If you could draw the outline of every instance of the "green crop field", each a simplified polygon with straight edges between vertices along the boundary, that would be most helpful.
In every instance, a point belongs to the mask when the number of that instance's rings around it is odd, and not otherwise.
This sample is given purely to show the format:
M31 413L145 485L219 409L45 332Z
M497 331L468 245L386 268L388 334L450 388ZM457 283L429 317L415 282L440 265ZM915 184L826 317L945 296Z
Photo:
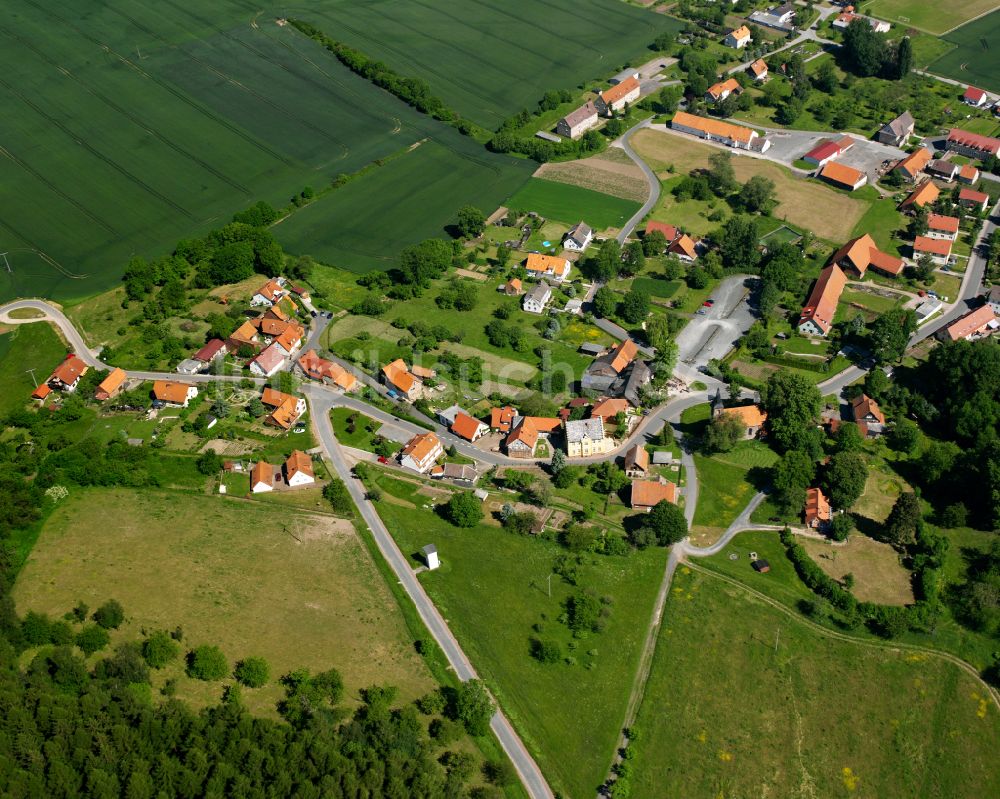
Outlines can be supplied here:
M0 299L31 294L74 300L113 286L131 254L157 256L168 252L176 241L224 222L235 212L261 198L279 206L308 184L319 190L333 179L434 136L442 152L415 165L426 170L421 183L448 192L419 208L403 203L397 207L385 198L371 207L359 206L349 217L325 216L326 224L367 230L386 256L397 251L405 233L417 236L440 231L462 203L487 200L484 185L500 200L523 179L523 168L514 168L506 183L495 175L509 168L512 160L491 157L481 148L413 109L344 68L327 51L289 27L276 25L274 14L261 12L233 0L201 5L168 1L152 5L134 0L79 0L70 13L56 0L31 0L9 11L0 25L0 97L4 103L0 236L0 251L7 252L13 272L0 269ZM394 181L388 196L401 200L416 188L413 175ZM470 150L488 167L470 167ZM381 235L390 227L403 231L399 236ZM361 215L389 211L375 220Z
M933 62L928 68L931 72L972 84L984 89L1000 92L1000 10L995 10L991 14L969 23L947 34L944 39L956 46L952 50Z
M959 26L967 21L996 8L996 0L963 0L959 2L943 3L936 0L875 0L864 7L863 12L905 26L912 26L934 34L942 34Z
M592 190L538 178L532 178L505 203L510 207L526 211L534 211L545 217L572 224L582 220L598 231L608 228L619 228L639 209L640 203L618 198Z
M655 56L647 47L660 32L681 30L681 21L612 0L550 0L513 4L496 0L459 3L448 0L388 3L377 0L319 0L293 13L319 27L330 35L381 59L402 74L423 77L446 104L473 120L493 130L503 119L524 108L533 109L546 90L578 87L582 81L616 73L627 61L638 65Z
M933 796L969 799L1000 793L1000 775L992 755L1000 744L1000 715L980 684L953 664L933 656L835 639L721 579L681 567L675 577L637 724L640 733L632 762L632 796L639 799L668 796L713 797L832 797ZM772 575L756 575L744 557L739 564L748 582L767 583Z
M528 161L492 154L455 130L441 126L432 139L306 207L273 229L284 248L297 253L307 253L324 262L358 272L394 266L397 253L410 243L426 238L445 235L445 226L454 222L457 209L465 204L473 204L489 214L529 178L535 165Z
M621 557L584 555L578 562L576 589L557 576L551 577L551 597L547 585L555 561L567 552L551 540L511 534L484 522L471 529L455 528L427 505L444 500L448 494L434 487L424 488L381 475L376 482L383 492L377 510L405 554L415 553L425 544L435 542L441 557L441 569L420 574L421 582L451 627L478 672L489 685L556 791L567 797L592 796L605 777L614 749L658 585L663 575L665 552L658 547ZM560 618L566 598L576 590L592 590L609 604L605 631L573 638ZM542 664L529 655L529 641L534 636L558 642L567 661Z

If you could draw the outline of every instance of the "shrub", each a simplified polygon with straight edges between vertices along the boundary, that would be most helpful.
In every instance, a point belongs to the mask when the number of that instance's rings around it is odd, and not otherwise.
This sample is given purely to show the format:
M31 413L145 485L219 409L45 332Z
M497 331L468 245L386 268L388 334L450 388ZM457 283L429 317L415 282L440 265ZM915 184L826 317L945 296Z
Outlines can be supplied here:
M155 669L161 669L176 658L179 654L179 647L168 633L164 631L155 631L142 643L142 655L148 665Z
M547 639L531 638L529 645L530 655L540 662L548 664L559 662L563 656L558 642Z
M248 657L238 662L233 673L234 678L242 685L253 688L259 688L266 684L270 678L269 665L265 659L260 657Z
M121 625L124 620L124 609L120 603L113 599L106 602L94 612L93 618L96 623L105 629L116 629Z
M187 662L187 675L196 679L207 681L215 681L224 678L229 672L228 662L220 649L213 645L202 645L188 653Z
M75 637L75 644L88 656L102 649L108 645L110 639L107 631L98 625L86 625Z

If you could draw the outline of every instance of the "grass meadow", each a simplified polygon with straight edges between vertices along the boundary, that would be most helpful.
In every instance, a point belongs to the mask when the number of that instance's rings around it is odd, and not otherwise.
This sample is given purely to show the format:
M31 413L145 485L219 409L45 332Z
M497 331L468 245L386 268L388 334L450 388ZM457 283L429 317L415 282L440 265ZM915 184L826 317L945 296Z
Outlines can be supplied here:
M618 229L639 209L640 203L623 199L592 190L542 178L532 178L506 201L507 207L536 212L548 219L555 219L571 225L583 220L597 231L613 228Z
M569 0L551 0L513 5L496 0L457 5L447 0L424 0L418 3L386 3L373 0L317 0L295 14L325 30L330 35L379 58L403 74L424 78L447 105L492 131L501 121L524 108L533 110L547 89L572 89L589 80L614 73L627 63L640 64L655 56L647 47L661 32L681 30L681 21L613 0L595 0L582 4Z
M929 68L932 72L996 92L1000 91L1000 10L995 10L991 13L948 33L943 39L956 47L952 50L933 62ZM947 15L954 10L953 6L935 5L935 11ZM996 5L990 1L989 6Z
M276 679L293 668L307 667L314 671L335 667L343 674L348 698L356 699L359 689L378 683L398 686L401 701L411 700L434 687L432 677L413 647L398 608L350 522L324 514L307 514L290 507L252 501L158 491L71 489L71 496L51 515L16 582L13 594L21 613L34 609L59 617L81 600L94 608L111 597L122 602L128 620L114 639L136 639L142 630L183 628L185 648L205 643L218 644L232 665L243 656L262 655L271 665L272 681L261 689L243 689L243 698L251 711L272 715L281 691ZM187 679L179 663L154 675L154 688L175 677L178 697L202 705L218 701L222 685Z
M638 720L631 796L641 799L668 796L713 797L771 796L810 797L944 796L970 799L998 794L1000 779L992 754L1000 744L1000 716L980 685L958 667L937 658L832 638L738 587L683 566L676 572ZM752 583L768 583L774 573L756 576L745 557L738 564Z
M421 582L455 633L480 675L486 680L548 778L553 789L574 797L591 796L605 777L625 713L625 707L664 564L664 550L653 549L623 557L583 555L577 567L579 586L611 600L605 631L574 640L560 620L564 602L573 589L560 576L552 576L550 597L547 583L556 559L567 552L552 541L513 535L490 523L459 530L428 507L447 498L448 493L381 475L375 479L382 491L377 510L405 554L415 553L428 542L437 545L442 565L438 570L421 574ZM542 664L529 656L529 639L534 636L559 641L563 653L577 662ZM411 555L414 567L422 563Z
M67 349L53 326L45 322L13 325L5 332L0 332L0 385L3 389L0 393L0 416L23 407L28 401L36 385L27 369L33 369L36 381L41 384L66 355Z
M976 17L996 8L996 0L963 0L959 3L944 4L930 0L874 0L864 6L863 12L906 27L915 27L933 34L942 34L957 27Z

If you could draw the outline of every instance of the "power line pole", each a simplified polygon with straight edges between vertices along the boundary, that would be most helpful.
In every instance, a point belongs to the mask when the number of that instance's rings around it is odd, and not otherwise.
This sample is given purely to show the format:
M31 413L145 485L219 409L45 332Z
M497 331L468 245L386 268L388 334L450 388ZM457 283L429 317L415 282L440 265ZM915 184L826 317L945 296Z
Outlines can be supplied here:
M775 643L774 648L775 653L777 652L780 634L780 627L776 629Z
M7 258L8 252L3 252L5 253L0 253L4 259L6 270L10 273L12 273L12 269Z
M31 374L32 379L33 383L36 388L38 387L37 379L35 377L34 373L35 369L34 368L30 368L26 370L25 371Z

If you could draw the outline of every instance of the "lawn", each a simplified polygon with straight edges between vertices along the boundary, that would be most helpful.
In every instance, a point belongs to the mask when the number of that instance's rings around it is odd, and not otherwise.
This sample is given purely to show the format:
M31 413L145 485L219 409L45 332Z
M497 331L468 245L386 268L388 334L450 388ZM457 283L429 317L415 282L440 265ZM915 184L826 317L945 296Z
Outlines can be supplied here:
M854 575L855 583L851 591L861 601L892 605L908 605L914 601L910 572L900 563L900 556L889 544L875 541L864 535L852 535L845 544L838 545L815 539L801 538L801 545L822 570L839 582L848 574Z
M632 281L632 288L636 290L646 292L651 298L666 299L672 298L684 284L681 280L668 281L662 278L638 277Z
M767 467L774 463L778 456L764 444L758 441L739 442L732 451L709 456L698 454L694 455L699 485L698 501L692 527L692 541L699 546L704 546L715 541L747 505L755 491L748 474L751 469Z
M342 445L371 452L375 451L373 441L382 425L381 423L348 408L334 408L331 412L331 420L337 440ZM354 420L352 433L350 429L352 417Z
M896 232L905 228L905 216L898 211L895 202L889 198L873 201L865 213L856 223L849 235L843 240L869 233L875 241L877 246L881 249L892 254L898 254L900 243L895 237Z
M447 0L425 0L419 3L386 3L375 0L317 0L295 13L323 29L330 35L379 58L404 75L423 78L448 106L490 129L523 108L534 110L545 90L578 88L582 82L613 74L626 63L641 64L655 55L647 48L660 32L680 30L682 21L612 0L593 0L582 6L572 0L552 0L515 6L496 0L462 4L460 9ZM553 46L553 42L573 42L572 47Z
M573 589L558 576L551 577L551 598L547 586L555 561L566 552L552 541L509 534L494 525L481 524L471 529L457 529L426 507L433 501L430 493L417 493L418 487L383 475L377 479L383 493L377 509L404 553L415 553L428 542L436 545L443 564L439 570L421 573L420 579L479 672L493 690L555 790L574 797L592 795L605 776L625 712L625 707L657 588L664 572L664 551L655 548L623 557L583 556L577 568L579 585L611 600L606 630L574 641L560 620L564 602ZM529 656L529 639L534 635L561 643L563 653L577 662L542 664ZM445 493L433 491L434 500L442 501Z
M454 223L457 210L464 205L475 205L489 215L528 179L534 166L526 160L490 153L469 138L443 125L430 139L310 204L273 228L281 244L291 252L312 254L319 261L355 272L395 267L397 254L406 246L427 238L447 236L447 226Z
M593 190L541 178L532 178L504 203L509 207L527 211L534 211L546 218L551 218L571 225L583 220L597 231L613 228L618 229L639 209L640 203L615 197Z
M933 0L874 0L864 6L864 13L872 15L906 27L914 27L935 34L942 34L961 26L969 20L993 10L996 6L996 0L963 0L959 3L942 4Z
M947 796L953 799L975 799L1000 792L1000 775L992 755L1000 744L1000 717L979 683L950 663L930 656L904 653L831 638L736 587L682 566L675 576L637 724L641 734L635 746L631 796L640 799L668 796L714 797L791 796ZM773 575L753 575L746 558L738 563L750 581L766 583Z
M114 639L135 639L142 630L183 628L185 648L208 642L220 646L231 663L250 655L264 656L271 665L272 681L262 689L242 691L244 700L252 711L272 715L281 691L275 679L293 668L338 669L344 677L348 697L355 700L359 689L375 684L396 685L404 702L434 687L432 677L414 650L400 611L349 521L283 507L279 515L266 503L150 490L71 490L71 495L50 517L13 590L20 611L37 610L60 616L81 600L94 608L112 596L125 606L127 623ZM218 701L222 686L184 678L180 665L154 674L154 687L160 687L167 678L177 678L177 695L199 705Z
M797 227L810 230L820 238L836 242L846 240L858 222L868 210L869 203L833 189L823 184L796 176L787 168L773 162L743 157L733 157L732 162L736 178L743 183L756 174L774 181L777 204L771 213L773 217ZM677 175L708 166L708 157L719 149L701 143L689 137L649 130L638 131L631 141L633 147L658 172L672 165ZM677 205L667 191L662 195L664 204ZM678 212L683 213L685 203L678 206ZM673 221L667 217L663 217L664 221ZM660 218L654 210L654 218ZM720 223L710 223L714 227Z
M932 63L929 68L933 72L995 92L1000 91L1000 28L1000 10L995 10L990 14L950 32L944 37L945 41L955 44L955 48ZM949 14L953 10L951 6L936 6L936 11ZM979 0L984 4L989 0Z
M11 411L23 407L29 402L36 385L44 381L66 355L67 349L53 327L47 323L31 323L12 326L5 332L0 332L0 383L3 387L0 397L0 416L4 416ZM28 370L34 369L34 382Z

